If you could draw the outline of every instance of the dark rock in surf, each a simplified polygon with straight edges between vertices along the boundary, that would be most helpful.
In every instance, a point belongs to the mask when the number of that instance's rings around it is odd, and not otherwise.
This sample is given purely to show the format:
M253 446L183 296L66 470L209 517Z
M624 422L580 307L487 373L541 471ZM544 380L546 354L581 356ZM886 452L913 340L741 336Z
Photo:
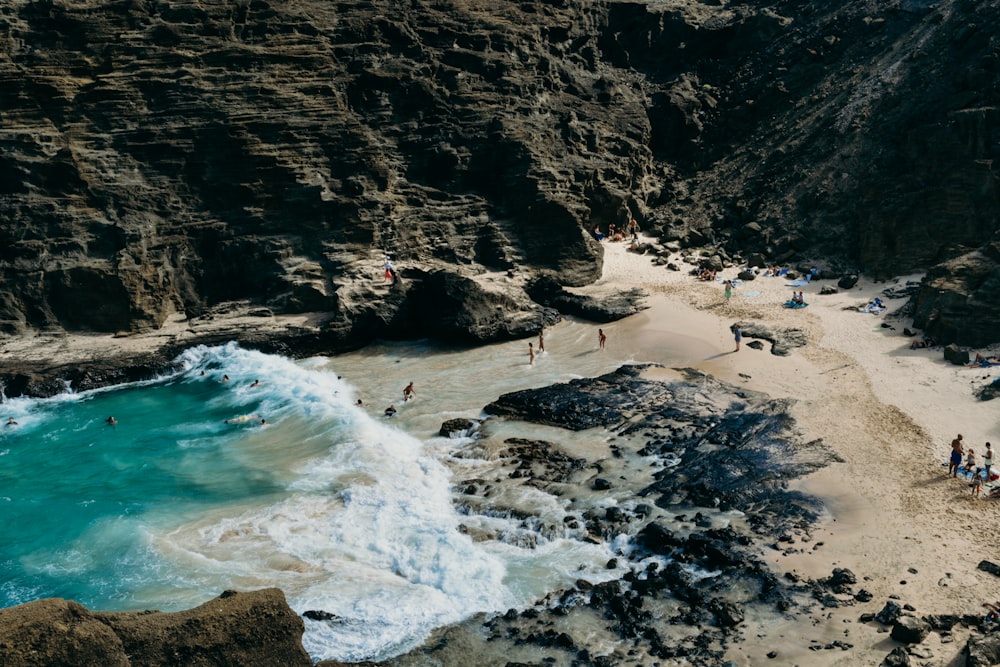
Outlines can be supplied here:
M482 422L479 420L467 418L454 418L443 422L439 430L439 435L443 437L453 438L462 437L467 437L477 430L480 426Z

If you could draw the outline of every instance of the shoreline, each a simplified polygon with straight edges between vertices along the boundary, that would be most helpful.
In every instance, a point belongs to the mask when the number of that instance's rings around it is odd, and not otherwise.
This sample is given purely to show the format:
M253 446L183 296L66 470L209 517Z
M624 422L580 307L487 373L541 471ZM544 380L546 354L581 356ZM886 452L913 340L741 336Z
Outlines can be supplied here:
M742 639L731 644L725 657L737 665L806 663L816 665L878 664L888 651L882 626L857 622L862 612L876 613L893 595L915 608L915 614L981 614L981 603L994 600L995 576L975 568L979 561L991 558L994 542L986 529L1000 514L1000 502L973 499L965 483L946 477L943 467L950 439L960 431L979 453L985 440L1000 443L1000 424L990 423L972 389L1000 374L1000 368L974 369L952 365L941 358L940 348L909 351L902 329L910 320L892 316L906 301L884 297L890 308L885 317L861 313L855 309L890 286L902 286L911 276L880 284L861 279L855 289L819 296L824 280L802 288L811 307L797 311L780 307L790 290L783 278L762 277L739 286L727 303L720 283L703 283L684 271L671 271L619 245L606 245L605 274L598 283L572 291L595 297L638 286L647 292L647 311L604 325L612 345L628 345L641 352L644 363L666 354L659 346L664 331L696 362L692 367L733 385L792 402L790 412L803 441L822 440L843 460L793 481L790 487L821 499L829 514L807 532L760 554L777 575L821 579L835 568L851 569L874 598L871 603L795 613L780 619L748 613L741 627ZM119 338L108 335L39 335L0 342L0 358L70 367L74 357L92 360L110 352L109 368L120 355L140 357L207 342L236 320L260 340L293 332L315 335L318 330L306 315L284 322L242 314L224 322L216 319L197 336L188 322L175 321L162 331ZM745 335L741 351L735 352L729 326L737 321L754 323L777 332L791 328L804 335L807 343L784 357L747 346L756 339ZM956 630L953 643L943 643L936 632L923 644L938 656L956 654L964 645L962 630ZM851 643L851 651L811 651L808 643L827 645L837 640ZM733 278L735 268L722 273ZM254 329L265 321L267 330ZM768 658L777 649L779 659Z
M888 651L879 627L856 622L862 611L877 612L892 595L924 614L981 614L983 602L993 602L996 577L976 568L980 560L994 558L995 540L988 529L1000 516L1000 501L974 499L966 482L946 477L944 463L951 438L961 432L981 455L984 441L1000 441L1000 426L972 390L1000 374L1000 368L976 369L953 365L942 358L941 348L910 350L903 330L912 320L893 317L906 300L881 297L890 306L886 315L875 316L855 310L890 286L901 286L915 275L880 284L862 279L854 289L829 295L817 294L827 280L800 287L811 306L802 310L781 308L791 289L783 278L760 277L739 287L727 304L720 283L701 283L685 271L672 272L625 257L619 266L611 265L611 283L632 276L648 290L666 295L672 325L704 331L723 350L732 348L728 324L748 320L777 328L792 327L805 330L809 343L783 358L748 348L745 334L741 351L709 358L700 368L722 380L778 398L795 399L790 411L805 439L820 438L845 460L800 478L791 486L820 498L831 514L812 529L813 542L771 552L769 561L777 573L816 578L829 576L833 568L850 568L875 599L871 604L826 610L815 623L800 617L778 625L770 618L757 628L749 618L744 641L732 647L727 657L740 665L763 664L776 648L783 664L879 664ZM848 653L805 650L802 636L823 645L846 636L855 647ZM937 655L960 651L965 642L942 645L938 638L925 641ZM780 647L790 636L789 649ZM735 278L734 268L723 273Z

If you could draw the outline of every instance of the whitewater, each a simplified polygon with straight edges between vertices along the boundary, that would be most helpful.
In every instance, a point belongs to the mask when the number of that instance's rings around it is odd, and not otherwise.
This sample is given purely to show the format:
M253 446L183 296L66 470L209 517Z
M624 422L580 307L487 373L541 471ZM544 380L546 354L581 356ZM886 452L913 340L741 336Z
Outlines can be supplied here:
M594 327L567 321L546 333L546 345L560 345L560 355L543 353L529 366L525 341L468 350L448 349L421 343L385 343L340 357L298 361L230 346L192 348L179 358L183 370L157 380L47 399L7 399L3 408L18 424L0 427L0 504L5 539L0 547L0 605L9 606L46 597L64 597L102 610L187 609L226 591L280 587L297 613L314 610L331 613L335 621L307 621L303 643L314 659L381 660L418 646L433 630L483 612L522 608L584 576L594 582L615 577L606 567L614 546L584 542L576 535L522 537L526 529L516 518L464 516L457 510L449 467L478 465L467 457L454 457L472 440L437 437L440 422L454 416L480 416L481 407L503 392L606 372L633 356L631 350L597 353ZM561 525L563 500L549 497L534 499L554 525ZM461 525L488 520L497 540L474 541ZM404 403L401 388L415 381L416 398ZM400 412L390 420L381 411L392 402Z

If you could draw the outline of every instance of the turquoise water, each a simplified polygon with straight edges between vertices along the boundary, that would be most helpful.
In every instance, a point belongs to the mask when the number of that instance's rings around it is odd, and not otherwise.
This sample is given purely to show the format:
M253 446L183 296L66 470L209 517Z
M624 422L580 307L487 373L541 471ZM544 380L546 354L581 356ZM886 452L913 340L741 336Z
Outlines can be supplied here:
M263 393L235 387L235 381L221 382L221 371L192 371L165 381L40 401L7 401L6 408L19 424L0 430L0 509L4 516L0 554L0 602L6 606L42 597L67 597L95 607L131 608L145 604L133 591L136 581L155 578L160 564L151 551L149 530L178 526L214 507L277 496L285 486L281 473L251 451L238 451L250 429L263 430L256 420L229 426L224 420L263 409ZM112 427L104 420L114 414L120 422Z
M540 360L526 373L521 344L479 352L434 353L429 347L402 345L373 358L369 351L341 359L296 361L228 346L192 349L182 356L183 372L155 381L48 399L5 399L0 421L12 416L19 424L0 427L0 603L7 606L47 597L64 597L101 610L188 609L231 589L281 588L297 613L320 608L345 620L335 625L307 621L303 643L314 659L382 659L420 644L432 630L478 613L528 605L549 591L585 576L595 582L615 576L604 565L612 555L608 546L587 544L574 537L539 539L532 549L501 542L476 542L462 530L451 487L450 455L464 443L435 438L431 426L456 413L472 414L503 389L567 378L583 363L587 372L612 369L620 360L591 355L588 331L586 350ZM392 421L383 418L380 405L356 406L357 398L394 400L407 374L415 374L418 395ZM450 369L464 369L477 390L435 401L429 387L434 372L455 375ZM499 354L516 356L505 376L494 369ZM562 500L549 499L554 525L562 525ZM494 376L489 387L477 380L475 362ZM522 529L514 518L495 532L512 534ZM567 345L578 335L568 327L561 334ZM338 378L338 365L354 384ZM477 463L462 458L463 468Z

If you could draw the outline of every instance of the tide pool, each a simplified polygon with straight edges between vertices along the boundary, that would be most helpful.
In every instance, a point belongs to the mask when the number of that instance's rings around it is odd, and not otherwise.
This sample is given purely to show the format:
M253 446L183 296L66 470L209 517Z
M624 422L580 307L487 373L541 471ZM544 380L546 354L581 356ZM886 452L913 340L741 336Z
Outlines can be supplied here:
M324 610L342 619L336 623L306 621L304 644L314 659L381 659L415 647L434 629L482 612L528 605L544 593L586 574L593 582L612 576L603 566L611 555L606 546L559 539L543 540L533 549L473 540L461 531L445 464L448 448L428 446L379 414L357 407L355 390L322 363L293 361L231 346L191 349L181 357L184 371L159 380L55 398L5 400L1 420L13 417L19 424L0 428L0 605L9 606L45 597L65 597L100 610L187 609L229 590L280 586L295 611Z

